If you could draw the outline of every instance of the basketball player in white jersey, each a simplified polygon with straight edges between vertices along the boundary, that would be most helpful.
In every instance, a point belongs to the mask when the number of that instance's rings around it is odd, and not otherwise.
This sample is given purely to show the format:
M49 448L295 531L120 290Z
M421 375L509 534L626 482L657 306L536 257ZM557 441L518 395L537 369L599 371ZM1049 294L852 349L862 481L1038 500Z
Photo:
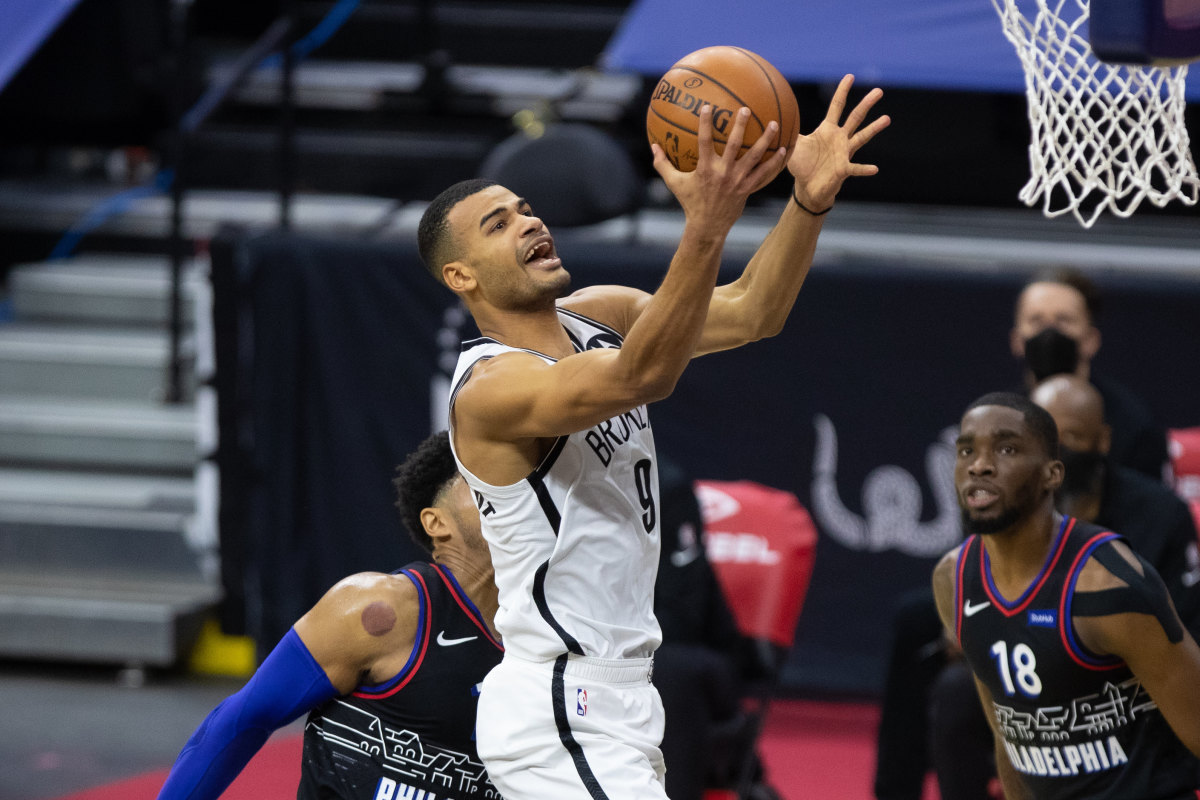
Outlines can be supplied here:
M683 236L659 289L652 295L620 286L591 287L568 295L569 279L548 231L523 198L485 179L452 185L429 205L419 227L419 244L426 267L465 303L483 336L465 344L453 381L450 405L451 441L463 476L473 490L495 567L500 606L495 620L506 654L484 682L478 712L477 745L493 783L507 800L663 799L662 705L649 679L661 632L651 609L659 546L657 468L646 404L668 396L692 356L740 346L780 331L809 268L822 222L846 177L874 175L878 168L851 162L856 151L890 123L886 116L862 125L882 93L874 89L841 121L853 77L845 76L831 102L826 118L813 133L763 159L776 130L772 127L738 159L749 111L741 109L722 156L714 152L711 107L699 112L700 163L692 173L677 172L659 147L652 147L655 168L683 207ZM714 290L724 242L750 194L775 178L786 164L794 179L793 199L740 278Z

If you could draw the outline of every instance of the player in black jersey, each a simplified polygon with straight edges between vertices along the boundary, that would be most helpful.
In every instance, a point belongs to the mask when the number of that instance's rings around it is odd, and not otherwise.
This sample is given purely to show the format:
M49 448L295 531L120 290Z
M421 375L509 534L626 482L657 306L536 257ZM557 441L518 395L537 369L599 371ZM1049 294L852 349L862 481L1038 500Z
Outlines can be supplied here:
M432 554L433 563L415 562L392 574L362 573L341 580L286 634L243 689L225 700L207 717L185 745L159 795L159 800L218 798L274 730L308 712L298 799L387 800L426 796L445 800L498 799L477 754L474 739L478 684L503 655L492 626L497 601L488 549L481 535L476 505L458 473L445 432L429 437L402 465L395 480L403 519L413 537Z
M957 445L955 483L968 539L941 559L933 574L933 588L942 623L969 663L996 742L996 760L1007 799L1107 798L1112 800L1197 799L1197 760L1200 742L1200 649L1182 626L1160 578L1116 533L1055 512L1053 495L1064 479L1057 432L1050 414L1021 395L996 392L978 399L964 413Z

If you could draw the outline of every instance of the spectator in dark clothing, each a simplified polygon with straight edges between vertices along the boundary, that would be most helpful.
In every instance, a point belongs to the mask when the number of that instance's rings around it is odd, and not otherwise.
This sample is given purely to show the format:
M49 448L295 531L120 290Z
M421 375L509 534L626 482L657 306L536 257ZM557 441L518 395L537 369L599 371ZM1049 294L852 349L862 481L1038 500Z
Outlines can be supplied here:
M681 468L664 458L660 458L659 480L662 521L660 564L655 586L655 614L662 629L664 642L675 644L702 645L735 658L745 644L711 565L705 554L703 540L704 523L692 480Z
M1109 459L1161 481L1167 460L1166 431L1157 424L1147 405L1131 390L1109 377L1096 374L1091 365L1101 347L1101 335L1097 323L1101 309L1100 295L1094 284L1078 270L1060 269L1039 274L1026 284L1018 297L1010 339L1013 355L1024 363L1024 385L1020 391L1026 393L1042 380L1056 374L1072 374L1091 382L1103 397L1107 422L1112 429Z
M1137 552L1155 567L1164 581L1183 623L1195 634L1200 632L1200 560L1195 522L1186 503L1167 486L1111 461L1109 427L1106 423L1106 408L1101 394L1086 381L1073 376L1061 375L1038 384L1030 398L1052 414L1060 431L1060 457L1066 468L1064 483L1055 498L1060 512L1099 524L1126 537Z
M947 663L947 650L930 585L922 586L904 594L898 600L892 623L893 634L883 692L877 740L874 786L874 796L879 800L920 800L927 773L932 766L928 734L930 689ZM991 732L988 728L985 732L990 740Z

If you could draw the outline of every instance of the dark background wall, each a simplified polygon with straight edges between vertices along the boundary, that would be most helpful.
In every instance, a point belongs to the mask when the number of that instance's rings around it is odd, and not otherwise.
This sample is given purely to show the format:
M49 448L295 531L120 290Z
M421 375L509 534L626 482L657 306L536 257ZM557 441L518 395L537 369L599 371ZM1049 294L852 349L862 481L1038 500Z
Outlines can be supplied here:
M879 688L893 602L903 592L926 581L937 554L948 548L945 523L957 513L937 498L939 439L975 396L1016 385L1020 372L1008 351L1007 335L1021 275L921 270L876 261L815 267L781 336L733 352L706 356L691 364L673 395L650 409L661 452L690 466L697 478L753 480L797 493L821 530L815 570L785 681L796 689L873 694ZM222 402L222 551L229 594L248 630L270 645L332 582L352 571L395 567L418 554L395 519L388 479L395 464L431 430L442 359L465 331L452 297L425 274L408 242L376 243L272 235L229 236L214 250L218 315L218 364ZM1102 325L1106 342L1094 368L1136 386L1168 426L1200 424L1200 377L1190 365L1200 363L1200 284L1112 278L1099 281L1114 302ZM564 235L559 246L578 286L615 281L653 290L671 255L666 249L573 243ZM816 418L827 417L837 435L832 491L841 506L833 510L813 494L819 446ZM725 277L733 278L741 263L728 257Z

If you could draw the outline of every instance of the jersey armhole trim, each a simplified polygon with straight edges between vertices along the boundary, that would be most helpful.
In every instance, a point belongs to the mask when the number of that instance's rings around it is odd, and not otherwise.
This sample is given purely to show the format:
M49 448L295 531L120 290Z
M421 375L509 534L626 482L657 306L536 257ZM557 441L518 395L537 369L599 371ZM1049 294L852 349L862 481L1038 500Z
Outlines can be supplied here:
M955 616L955 639L960 648L962 647L962 637L963 603L964 599L963 590L964 573L969 551L972 545L978 538L972 534L963 544L959 552L955 568L954 600Z
M428 648L431 627L431 605L429 591L424 579L416 570L402 569L400 573L412 580L417 587L419 608L417 634L413 649L406 663L396 675L384 683L370 686L364 685L353 692L351 696L368 699L381 699L393 695L405 687L420 668Z
M1090 651L1078 640L1074 628L1072 610L1075 588L1083 568L1096 549L1113 540L1119 538L1117 534L1106 530L1093 536L1080 550L1070 568L1063 586L1059 607L1059 628L1061 640L1067 653L1076 664L1084 668L1095 671L1102 671L1115 669L1125 665L1123 660L1113 656L1101 656Z
M558 313L567 316L594 326L617 337L622 343L624 339L624 335L615 329L599 321L574 311L558 306L556 309Z

